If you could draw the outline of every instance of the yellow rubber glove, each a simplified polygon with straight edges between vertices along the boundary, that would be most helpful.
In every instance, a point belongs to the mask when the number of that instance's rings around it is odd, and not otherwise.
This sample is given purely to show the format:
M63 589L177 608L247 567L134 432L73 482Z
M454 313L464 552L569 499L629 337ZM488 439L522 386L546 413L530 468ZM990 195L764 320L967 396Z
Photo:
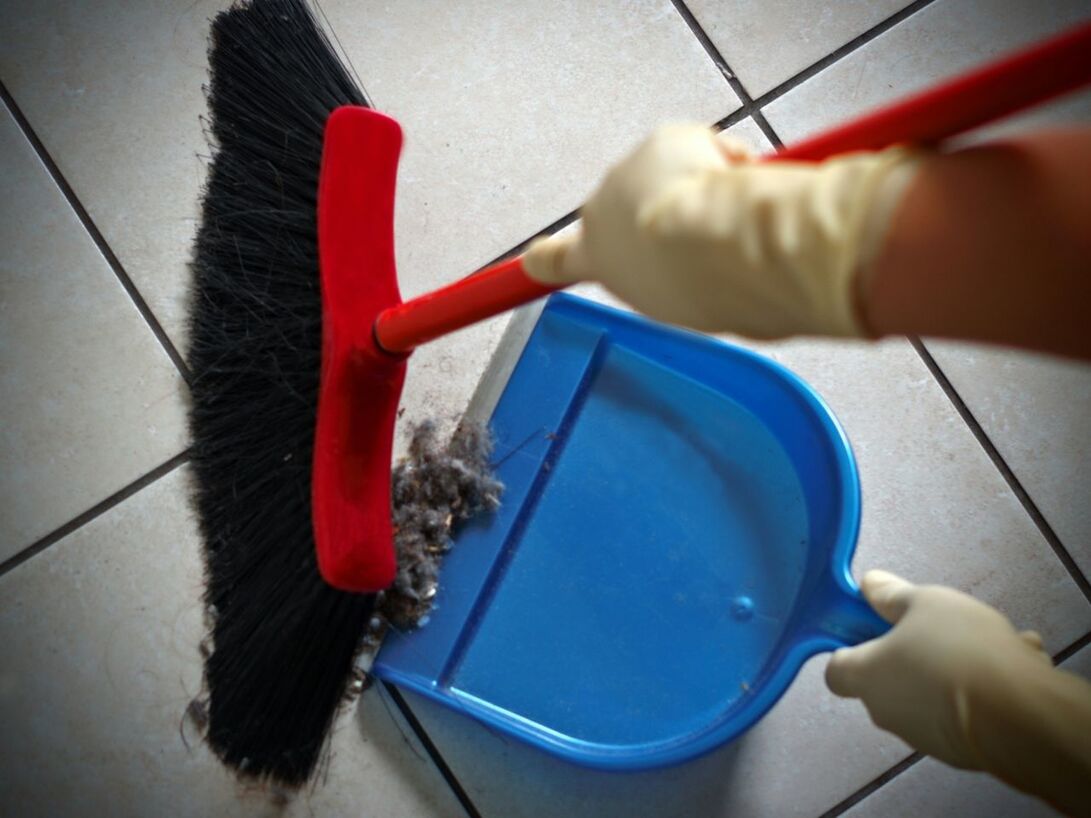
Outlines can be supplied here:
M896 734L916 749L956 767L986 771L1072 815L1091 815L1091 683L1053 667L1036 632L1017 632L1002 613L956 590L938 586L916 586L888 572L870 571L863 578L862 592L879 614L895 626L886 636L835 652L826 670L827 684L836 695L861 698L876 725Z
M856 336L865 332L857 316L857 273L878 249L892 213L916 167L918 153L900 149L846 155L820 163L756 162L741 143L718 139L710 129L697 125L663 126L611 171L583 208L580 232L535 241L523 259L529 276L550 284L596 279L629 304L652 317L706 331L729 331L761 339L801 334Z

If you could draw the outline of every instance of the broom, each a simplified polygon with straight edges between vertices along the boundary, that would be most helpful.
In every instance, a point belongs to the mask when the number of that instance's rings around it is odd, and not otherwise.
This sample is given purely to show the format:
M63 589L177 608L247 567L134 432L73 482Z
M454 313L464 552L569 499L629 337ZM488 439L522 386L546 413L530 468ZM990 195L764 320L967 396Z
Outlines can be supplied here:
M322 304L319 290L316 215L318 179L324 125L331 111L342 105L366 105L362 93L338 61L307 6L297 0L260 0L217 15L210 36L209 131L216 152L209 171L194 254L188 356L193 375L190 426L193 442L194 499L204 545L206 603L211 629L211 651L205 661L208 712L207 741L224 762L240 772L293 786L303 783L312 773L350 673L357 645L375 604L374 595L343 592L323 583L316 569L310 497L316 407L321 365Z
M551 292L525 277L517 258L402 305L393 270L393 195L401 132L394 121L367 109L365 97L341 63L305 0L248 0L218 15L211 26L209 99L212 160L194 252L188 359L193 372L191 421L195 503L203 538L211 650L205 659L209 744L224 762L242 774L297 787L311 776L323 747L379 590L393 579L390 465L394 421L408 354L418 344ZM1091 77L1091 27L1084 28L783 151L779 157L817 159L839 152L944 138L1080 85Z

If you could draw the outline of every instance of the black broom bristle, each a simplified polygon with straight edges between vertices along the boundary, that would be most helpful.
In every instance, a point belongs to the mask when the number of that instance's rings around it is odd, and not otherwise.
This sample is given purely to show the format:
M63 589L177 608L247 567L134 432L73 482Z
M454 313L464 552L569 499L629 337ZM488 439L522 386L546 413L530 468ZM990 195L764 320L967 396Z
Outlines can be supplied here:
M304 0L249 0L217 15L211 27L209 100L212 159L194 255L188 358L193 374L190 426L193 441L194 499L204 540L207 603L213 640L204 670L209 700L208 742L225 763L244 774L298 787L313 773L351 672L354 655L373 608L374 596L345 593L329 588L319 576L312 537L310 495L312 453L320 369L321 311L318 271L316 200L324 124L333 109L343 104L365 105L365 97L346 71Z

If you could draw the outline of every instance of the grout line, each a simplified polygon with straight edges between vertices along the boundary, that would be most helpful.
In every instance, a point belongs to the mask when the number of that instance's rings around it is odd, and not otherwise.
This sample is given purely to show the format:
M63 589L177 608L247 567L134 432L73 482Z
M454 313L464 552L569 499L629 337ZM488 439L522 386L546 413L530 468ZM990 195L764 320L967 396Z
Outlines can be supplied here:
M761 109L768 104L796 87L929 5L936 0L917 0L874 26L757 98L751 96L714 43L686 5L685 0L672 0L673 6L689 27L742 103L742 108L731 115L736 120L721 126L725 128L749 115L776 149L783 147L783 143L768 122Z
M912 767L925 757L921 753L915 752L910 755L820 815L819 818L834 818L841 815L888 783L894 778Z
M714 127L718 130L723 130L750 116L775 149L783 148L783 143L766 119L759 106L751 96L716 46L687 6L684 0L672 0L673 5L716 66L740 101L742 106L736 111L716 123Z
M1083 593L1087 601L1091 603L1091 584L1042 513L938 364L919 338L909 338L911 343L954 407L1005 480L1071 577Z
M784 147L784 143L767 120L762 111L755 107L752 112L752 118L766 137L776 150L780 150Z
M915 752L883 773L819 816L819 818L834 818L843 814L860 802L887 784L897 776L906 771L927 757L919 752ZM1052 657L1054 665L1058 665L1070 658L1080 650L1091 644L1091 632L1088 632L1060 651Z
M752 118L755 123L776 150L783 147L783 143L763 114L760 107L750 95L706 32L686 5L684 0L672 0L675 9L684 20L722 74L742 104L740 109L716 123L716 129L722 130L748 117Z
M23 135L29 142L52 179L128 295L156 338L187 384L191 383L191 374L182 356L175 346L98 228L27 119L4 84L0 81L0 98L15 120Z
M754 102L719 50L683 0L671 0L675 9L685 22L742 103L744 108Z
M716 123L715 128L720 131L728 129L734 124L750 117L773 147L779 149L785 145L766 119L761 107L755 103L754 99L730 66L708 34L687 6L684 0L670 0L674 5L674 10L679 13L709 57L716 65L732 90L742 103L742 107Z
M757 113L754 101L712 40L689 9L684 0L671 0L677 12L683 19L740 101L742 108L737 112L740 120Z
M716 131L722 131L750 117L776 149L782 147L783 143L764 115L761 109L768 103L779 97L923 8L936 0L917 0L854 39L756 99L751 97L715 45L686 5L684 0L671 0L674 8L691 30L741 102L741 107L711 125ZM578 219L580 212L576 209L564 215L525 240L499 255L484 266L490 266L520 253L537 237L554 233Z
M149 485L170 473L188 461L191 452L187 449L158 466L100 502L0 564L0 578L57 542L116 506Z
M478 272L522 253L537 238L550 235L563 229L579 219L579 209L577 208L562 216L529 237L503 252L469 275L474 275Z
M384 680L383 687L390 696L403 717L407 722L454 794L470 818L483 818L466 792L415 714L407 701L396 686Z
M712 124L712 128L717 131L722 131L727 129L751 116L751 112L744 107L740 108L723 118Z
M875 39L906 19L932 4L936 0L916 0L822 58L753 100L753 105L758 108L762 108L795 88L863 46Z
M712 125L717 130L723 130L750 117L776 149L783 146L783 142L767 120L762 110L765 106L845 57L937 0L916 0L762 95L756 98L752 98L703 28L686 5L685 0L670 0L675 9L700 43L743 105ZM497 257L490 264L499 262L520 252L537 236L549 234L566 226L579 217L576 209L547 226L525 241Z
M1070 658L1084 648L1091 644L1091 632L1088 632L1063 649L1053 656L1054 665L1059 665Z
M714 127L718 130L723 130L748 117L752 118L755 123L776 150L784 147L782 142L761 111L761 107L747 91L741 81L683 0L672 0L673 5L707 53L742 104L739 109L716 123Z

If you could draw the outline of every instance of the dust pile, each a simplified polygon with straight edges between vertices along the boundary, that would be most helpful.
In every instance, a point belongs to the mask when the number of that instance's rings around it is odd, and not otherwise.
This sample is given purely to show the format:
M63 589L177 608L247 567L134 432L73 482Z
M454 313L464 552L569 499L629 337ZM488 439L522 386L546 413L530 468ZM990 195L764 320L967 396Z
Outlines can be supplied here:
M365 642L378 642L388 625L404 631L426 623L440 583L440 567L444 556L451 547L451 531L456 524L480 513L493 511L498 507L503 487L494 477L489 459L493 440L484 424L462 423L445 445L439 441L434 423L426 421L413 428L408 454L394 466L392 477L392 498L395 547L398 571L392 587L383 592Z

